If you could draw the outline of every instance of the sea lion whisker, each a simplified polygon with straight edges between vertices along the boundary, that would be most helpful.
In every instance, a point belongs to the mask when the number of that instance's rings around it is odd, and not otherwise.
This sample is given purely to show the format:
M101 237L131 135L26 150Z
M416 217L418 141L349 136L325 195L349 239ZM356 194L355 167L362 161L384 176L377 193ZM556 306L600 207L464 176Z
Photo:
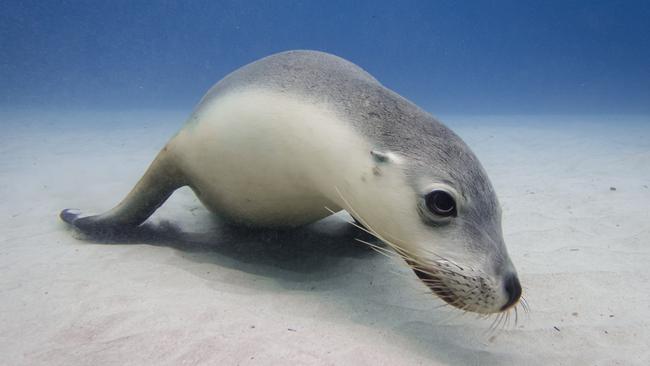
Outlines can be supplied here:
M359 229L376 238L379 239L374 233L368 230L362 226L357 224L352 221L341 219L345 222ZM336 214L336 212L335 212L326 206L323 207L332 214Z
M498 328L498 324L503 316L503 313L500 313L496 314L495 318L488 329L488 335L492 335Z
M530 314L530 307L526 298L522 295L520 299L520 304L521 302L522 307L524 310L525 314Z
M437 278L444 279L453 280L454 275L458 275L459 274L451 270L440 268L435 268L439 270L434 272L428 269L424 268L420 265L416 263L409 263L414 270L423 274L431 276ZM435 267L435 265L429 265L428 267Z
M345 209L349 211L353 216L356 219L364 226L373 233L374 236L383 241L392 247L402 255L415 260L413 256L408 253L405 249L391 241L387 239L384 235L380 235L371 225L360 216L352 206L348 199L345 198L340 189L335 185L334 188L346 206Z
M432 308L435 309L440 309L442 308L451 306L451 305L445 302L443 302L443 303Z
M490 318L492 314L488 313L489 314L483 313L477 313L480 319L485 320L486 320Z
M334 188L339 196L343 201L346 207L343 207L350 212L353 216L356 219L371 232L371 234L378 239L383 241L389 245L405 258L409 258L412 262L419 262L419 259L407 250L402 245L396 244L405 242L387 233L385 234L379 234L364 218L360 216L354 208L350 201L346 198L338 187L334 185ZM435 255L443 259L447 259L445 258L432 252Z
M354 240L364 244L368 246L377 252L387 257L392 259L396 256L403 259L405 259L398 254L393 252L392 252L375 244L368 242L358 238L354 238Z
M506 311L501 313L503 314L502 319L498 324L499 328L499 331L503 331L505 329L504 326L507 319L507 316L508 312Z
M426 249L426 252L430 253L431 255L436 256L442 260L448 262L453 265L455 266L462 271L465 271L465 268L454 261L435 252L429 249ZM468 266L471 271L476 271L473 267L466 265L467 266Z
M518 323L518 309L517 311L518 305L516 305L514 306L515 320L515 328L517 327Z
M502 324L506 317L506 313L503 313L503 312L499 314L499 320L495 326L494 327L494 331L498 333L501 332L501 322Z
M501 322L505 316L504 317L504 313L499 313L496 318L496 321L491 328L490 333L492 335L499 332L499 327Z
M377 245L363 240L358 238L355 238L356 241L360 242L369 246L374 250L381 254L391 258L390 255L398 256L403 259L408 259L398 253L389 251L388 250ZM376 234L360 225L348 220L342 219L345 222L357 228L378 239L381 240ZM324 205L324 208L332 214L336 213L328 207Z

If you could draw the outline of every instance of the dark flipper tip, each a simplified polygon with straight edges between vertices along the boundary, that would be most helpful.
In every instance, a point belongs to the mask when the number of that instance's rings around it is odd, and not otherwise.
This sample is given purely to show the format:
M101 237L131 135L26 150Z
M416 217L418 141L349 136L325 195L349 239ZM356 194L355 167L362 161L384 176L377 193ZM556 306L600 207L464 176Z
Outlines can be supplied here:
M136 227L130 225L100 218L100 216L82 216L80 210L74 209L63 209L59 215L62 220L75 228L75 229L88 236L96 238L112 238L118 235L131 232Z
M75 220L81 215L80 211L76 209L66 209L62 210L59 216L65 222L69 224L74 225Z
M86 234L94 235L103 234L114 231L113 227L105 222L98 221L96 216L85 216L81 217L81 212L76 209L63 209L59 216L65 222L71 225L76 229Z

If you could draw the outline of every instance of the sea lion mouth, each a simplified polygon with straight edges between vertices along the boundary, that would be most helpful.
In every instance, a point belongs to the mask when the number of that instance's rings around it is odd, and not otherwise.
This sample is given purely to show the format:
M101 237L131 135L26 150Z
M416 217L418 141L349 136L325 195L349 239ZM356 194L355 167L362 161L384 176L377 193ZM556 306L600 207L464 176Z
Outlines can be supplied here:
M457 308L462 309L466 307L466 305L449 287L445 285L442 279L438 276L436 276L436 270L425 270L416 264L410 261L406 261L419 279L423 282L441 299L447 303Z

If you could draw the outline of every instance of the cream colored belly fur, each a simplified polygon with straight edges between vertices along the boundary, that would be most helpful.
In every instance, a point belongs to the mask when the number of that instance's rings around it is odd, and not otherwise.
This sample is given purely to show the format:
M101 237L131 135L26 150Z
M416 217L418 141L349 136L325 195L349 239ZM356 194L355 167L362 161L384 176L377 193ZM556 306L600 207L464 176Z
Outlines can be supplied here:
M336 189L351 180L360 180L360 172L369 172L373 168L369 153L371 148L350 126L339 119L334 112L325 105L320 106L302 101L297 97L263 90L251 90L232 93L202 102L185 127L167 145L201 201L214 212L240 222L263 226L295 226L311 222L331 214L326 208L337 211L343 206Z

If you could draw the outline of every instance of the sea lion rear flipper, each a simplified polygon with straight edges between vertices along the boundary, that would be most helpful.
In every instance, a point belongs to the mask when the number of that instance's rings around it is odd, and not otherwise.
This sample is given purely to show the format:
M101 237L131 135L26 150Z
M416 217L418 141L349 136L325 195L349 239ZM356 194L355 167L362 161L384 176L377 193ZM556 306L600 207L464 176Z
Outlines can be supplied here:
M82 216L78 210L72 209L65 209L60 214L61 219L87 234L96 235L110 234L129 230L141 224L158 208L167 200L176 189L185 185L179 171L169 159L167 151L163 150L156 158L139 181L126 197L114 208L100 215Z

